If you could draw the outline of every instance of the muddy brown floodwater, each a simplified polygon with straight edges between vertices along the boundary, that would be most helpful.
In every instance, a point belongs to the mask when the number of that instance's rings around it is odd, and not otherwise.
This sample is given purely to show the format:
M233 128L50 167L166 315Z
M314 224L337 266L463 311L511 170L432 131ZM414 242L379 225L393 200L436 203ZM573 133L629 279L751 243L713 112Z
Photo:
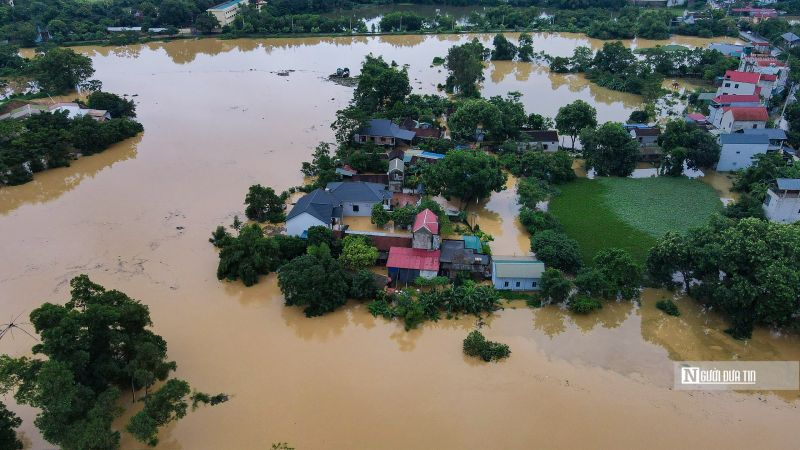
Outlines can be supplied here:
M596 315L576 318L554 306L533 310L515 304L494 315L483 330L488 337L511 345L512 358L498 364L483 364L462 356L461 341L475 325L474 318L440 321L406 333L400 325L371 317L363 305L352 303L328 316L307 320L298 309L284 307L274 276L265 277L254 288L215 280L217 254L206 240L214 227L242 214L246 187L257 182L281 189L302 183L299 167L319 140L332 140L329 124L353 91L322 79L337 67L356 68L369 51L407 65L416 92L432 92L445 76L429 63L466 36L404 36L400 37L183 41L116 48L78 48L93 59L98 77L110 92L134 95L146 133L98 155L80 159L70 167L38 174L32 184L0 189L0 316L26 315L43 301L64 302L70 278L84 272L101 284L125 291L149 305L157 332L169 342L169 356L178 362L177 375L203 391L231 393L233 399L220 406L198 410L160 432L160 449L253 449L284 441L299 449L614 447L622 448L729 447L793 448L800 437L797 393L769 394L675 392L671 388L672 359L798 359L799 339L759 330L745 343L729 340L718 317L681 298L682 317L665 317L653 304L669 292L645 291L642 306L611 303ZM529 111L553 116L560 106L579 97L597 105L600 121L625 119L640 99L589 85L579 76L555 76L536 64L490 63L486 69L485 96L519 90ZM514 191L505 191L476 208L477 222L496 237L495 252L526 252L528 241L515 219ZM540 35L535 36L535 49L565 56L577 45L601 45L580 35ZM5 399L24 418L23 433L30 449L50 448L31 424L36 412ZM19 335L0 342L0 352L27 355L33 341ZM125 435L124 449L144 448ZM709 41L676 39L678 43L704 44ZM276 72L293 69L287 77Z

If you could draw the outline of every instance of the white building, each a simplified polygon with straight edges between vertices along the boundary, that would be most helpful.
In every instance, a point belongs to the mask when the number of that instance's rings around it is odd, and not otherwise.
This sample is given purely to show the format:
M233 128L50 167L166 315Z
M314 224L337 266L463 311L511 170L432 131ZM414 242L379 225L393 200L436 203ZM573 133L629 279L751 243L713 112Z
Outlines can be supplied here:
M721 84L717 91L717 95L750 95L759 93L757 88L758 82L760 78L760 74L752 72L744 72L728 70L725 74Z
M753 155L765 153L769 150L770 142L769 136L765 134L753 134L733 133L720 135L719 140L721 147L720 159L717 165L717 171L723 172L728 171L734 171L748 167L752 164Z
M720 128L724 111L728 108L733 107L753 107L762 106L762 105L759 95L752 94L754 95L720 95L713 98L709 105L709 109L708 122L718 128Z
M249 0L229 0L229 1L219 4L208 9L207 12L211 13L219 22L221 26L225 26L231 24L235 19L239 12L241 7L251 4Z
M341 223L343 217L354 216L370 216L374 204L382 204L385 209L389 209L389 204L392 194L387 190L385 185L358 181L354 182L330 182L325 189L317 189L299 199L287 216L286 226L288 236L302 236L311 226L325 226L331 228Z
M790 223L797 222L800 218L800 179L780 178L776 180L776 185L768 189L766 198L763 204L764 213L769 220L777 222Z
M723 108L723 113L718 128L724 133L730 133L746 129L764 129L769 118L766 108L762 106L758 107L733 107Z

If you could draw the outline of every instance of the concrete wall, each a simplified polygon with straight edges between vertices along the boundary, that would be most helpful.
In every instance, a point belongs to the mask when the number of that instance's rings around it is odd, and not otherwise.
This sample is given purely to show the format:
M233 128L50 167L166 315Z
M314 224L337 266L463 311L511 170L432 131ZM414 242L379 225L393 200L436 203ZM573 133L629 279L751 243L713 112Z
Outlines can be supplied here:
M493 284L496 289L507 290L530 291L540 289L540 279L520 278L504 278L496 277L493 273L492 278Z
M425 229L413 233L412 243L412 247L418 249L425 249L429 250L433 249L433 243L432 234Z
M722 146L719 163L717 165L717 171L734 171L749 167L752 163L752 157L757 154L766 153L768 148L768 144L726 144Z
M729 133L745 129L762 129L766 128L766 122L762 121L734 121L732 112L728 111L723 116L719 128L724 132Z
M553 152L557 151L559 147L559 143L557 141L543 142L529 142L521 141L517 143L517 147L519 151L534 150L540 150L548 152Z
M763 206L765 214L769 220L777 222L792 223L800 220L800 197L779 197L773 190L768 190L766 199Z
M287 235L292 236L299 236L310 227L322 225L323 226L329 226L329 224L324 223L315 217L307 213L304 213L291 219L286 223Z
M343 205L343 216L371 216L372 207L376 202L344 202Z
M723 80L722 85L718 88L717 95L751 95L755 93L756 84L744 83L740 82L736 82L729 80Z

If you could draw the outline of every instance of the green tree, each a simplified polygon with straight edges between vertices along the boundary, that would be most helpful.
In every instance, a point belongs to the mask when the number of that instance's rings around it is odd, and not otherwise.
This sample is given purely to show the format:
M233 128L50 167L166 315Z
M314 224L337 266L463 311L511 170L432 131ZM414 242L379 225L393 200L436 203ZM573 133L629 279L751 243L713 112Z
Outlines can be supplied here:
M495 104L483 99L470 99L458 104L456 111L448 118L448 126L454 139L467 140L475 140L479 129L488 135L492 136L498 133L502 126L502 112Z
M31 63L31 72L35 81L43 92L54 95L65 94L75 90L78 85L89 79L94 72L91 59L85 56L77 54L70 49L56 47L36 56Z
M556 303L560 303L568 299L572 288L572 283L566 278L560 270L552 268L546 268L541 280L541 293L544 298Z
M413 206L409 205L404 206L396 209L391 213L391 218L393 222L395 227L402 228L406 228L412 225L414 221L417 211Z
M382 57L375 57L367 55L362 65L361 72L358 79L358 84L353 95L353 105L368 115L388 110L396 103L402 102L412 92L406 68L398 68L385 62Z
M508 345L486 340L484 336L477 330L472 330L463 342L463 352L468 356L479 357L487 362L500 360L509 357L511 352Z
M607 122L596 130L585 128L581 133L581 141L583 145L583 151L587 166L594 168L599 176L614 176L627 177L634 171L639 153L639 145L619 123Z
M377 293L375 282L375 275L368 270L363 269L356 272L352 277L350 281L350 285L349 296L356 299L374 299Z
M603 296L607 298L614 298L621 297L625 299L632 299L637 293L641 283L641 268L635 263L633 259L628 253L621 249L615 248L607 248L599 251L593 259L594 267L601 273L608 284L608 292Z
M254 224L242 228L238 236L229 240L219 253L219 262L217 270L217 279L226 279L230 281L241 279L245 286L251 286L258 282L259 275L265 275L277 269L280 264L278 250L275 242L264 237L263 231L260 226Z
M289 195L285 192L279 195L270 187L264 187L259 184L250 186L249 190L245 198L245 214L248 219L260 222L280 223L285 221L285 202Z
M345 269L356 271L368 268L374 266L378 256L378 249L369 243L366 236L354 235L348 235L343 240L343 245L342 252L339 256L339 261Z
M659 145L668 153L674 149L682 147L686 149L686 164L691 169L702 169L713 168L719 160L720 151L720 147L715 137L699 128L694 124L688 123L682 120L674 120L668 122L663 133L659 136L658 141Z
M212 13L206 12L198 15L195 21L195 27L199 32L204 33L210 33L216 29L220 28L220 24L217 18Z
M330 182L339 180L340 176L336 172L336 167L334 159L331 155L330 147L330 143L320 142L316 148L311 162L303 162L301 171L305 176L316 177L312 187L324 187Z
M519 60L525 62L529 62L533 61L534 52L533 45L533 40L530 34L526 33L522 33L519 38L519 44L518 53Z
M134 101L132 101L111 93L97 91L89 95L87 99L87 106L90 108L104 110L108 111L113 118L130 117L136 117Z
M384 207L382 203L376 203L373 207L371 213L371 222L381 228L385 227L385 226L391 219L391 215Z
M11 450L23 450L23 443L17 438L15 430L17 428L21 425L22 420L11 411L8 410L4 404L0 401L0 448Z
M461 199L464 204L487 197L493 192L499 192L505 189L507 176L501 169L498 160L485 152L470 150L455 150L450 152L438 163L425 166L422 173L422 179L427 192L431 195L442 195L446 198L457 197Z
M309 317L319 316L332 311L345 304L349 289L345 274L338 261L332 257L327 245L323 244L319 247L309 247L309 253L294 259L281 267L278 273L278 284L284 296L287 306L304 306L304 314Z
M539 260L543 261L549 267L556 268L568 273L576 273L582 264L578 242L564 234L553 230L544 230L534 235L531 240L531 248Z
M519 49L503 35L498 33L494 36L493 42L494 48L491 53L491 60L512 60L516 58Z
M161 24L168 26L180 27L189 26L191 23L193 15L196 10L195 5L187 0L163 0L160 4L158 11L158 17Z
M545 130L552 129L555 125L552 119L541 115L536 113L533 113L528 116L526 123L526 126L531 129L536 130Z
M182 380L170 379L161 388L144 399L144 408L132 417L125 429L139 440L150 446L156 446L158 442L157 434L159 428L171 422L185 417L188 407L187 398L190 392L189 384Z
M555 120L557 130L561 133L570 136L572 143L572 149L574 152L576 139L583 129L588 128L594 129L597 126L596 111L591 105L581 100L577 100L561 108L560 108Z
M472 41L458 46L451 47L445 59L445 67L448 71L446 86L449 92L453 92L464 97L473 97L478 95L478 88L477 84L484 79L483 74L483 62L486 58L487 51L477 38Z

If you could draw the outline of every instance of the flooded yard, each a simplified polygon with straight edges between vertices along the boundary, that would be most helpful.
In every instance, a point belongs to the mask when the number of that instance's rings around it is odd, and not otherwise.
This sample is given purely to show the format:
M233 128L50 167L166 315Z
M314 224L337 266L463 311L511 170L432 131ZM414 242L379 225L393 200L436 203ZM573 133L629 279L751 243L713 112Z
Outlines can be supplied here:
M217 253L206 240L216 226L243 214L246 189L257 182L281 190L303 183L299 162L309 159L317 142L334 139L328 124L351 97L353 90L324 80L337 67L357 68L368 52L408 65L414 91L431 94L446 75L429 62L472 36L433 36L181 41L122 47L86 47L77 49L93 58L97 77L111 93L134 95L145 134L63 168L37 174L33 183L0 189L0 233L3 237L0 264L0 312L6 317L28 313L44 301L65 302L70 277L86 272L97 283L123 291L149 305L156 331L168 341L170 357L178 362L177 375L202 391L231 393L230 402L196 411L161 432L159 449L269 448L273 442L286 442L298 449L422 448L455 449L562 447L673 448L682 446L793 448L800 438L798 392L778 395L713 392L692 393L672 391L672 361L684 359L799 359L799 339L758 329L751 341L737 343L721 332L720 318L689 300L680 300L681 318L666 317L652 303L670 293L646 290L642 304L612 303L593 316L575 317L555 306L506 308L486 321L484 335L510 345L512 358L498 364L482 364L461 354L462 340L476 324L474 316L442 321L406 333L401 325L370 316L365 306L354 302L328 316L308 320L299 309L284 307L274 274L250 288L216 280ZM579 98L596 105L599 121L625 120L641 99L594 86L578 75L552 75L542 66L524 63L488 63L483 91L486 96L520 90L527 111L553 116L560 106ZM515 217L517 207L512 178L507 190L470 209L480 227L495 237L492 247L497 255L528 252L528 239ZM602 45L581 35L535 35L535 49L567 56L576 45ZM12 406L24 420L22 429L30 449L51 448L33 427L34 410ZM34 342L24 335L0 341L1 352L25 356ZM123 449L141 449L130 436L123 434ZM679 43L708 41L676 38ZM369 227L361 218L354 225Z

